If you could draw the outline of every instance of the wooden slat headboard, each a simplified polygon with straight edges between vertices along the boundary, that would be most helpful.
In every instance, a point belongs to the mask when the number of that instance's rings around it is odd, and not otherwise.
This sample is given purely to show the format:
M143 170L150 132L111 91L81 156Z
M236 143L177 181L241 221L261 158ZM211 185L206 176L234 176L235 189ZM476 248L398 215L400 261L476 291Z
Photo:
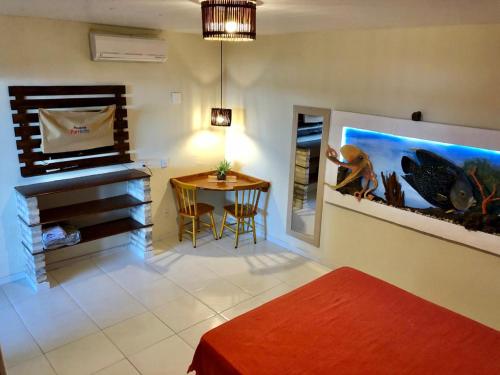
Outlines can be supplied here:
M19 152L19 157L21 176L26 177L117 164L127 163L131 162L129 151L129 140L126 103L125 93L127 89L122 85L104 85L102 86L9 86L9 93L17 148ZM88 150L50 154L45 154L40 150L41 142L38 112L38 108L69 110L97 110L108 105L116 105L114 129L114 146L105 147Z

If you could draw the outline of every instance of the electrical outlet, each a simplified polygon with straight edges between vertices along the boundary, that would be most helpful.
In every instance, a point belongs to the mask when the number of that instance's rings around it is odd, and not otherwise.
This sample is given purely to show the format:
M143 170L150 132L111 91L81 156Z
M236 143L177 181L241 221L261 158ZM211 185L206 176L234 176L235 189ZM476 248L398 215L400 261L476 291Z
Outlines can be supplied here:
M147 167L153 169L154 169L163 168L161 169L167 168L168 164L169 164L168 159L161 159L154 158L150 159L140 159L136 161L140 166Z
M141 159L137 161L142 167L146 167L151 168L153 167L153 160L149 159Z

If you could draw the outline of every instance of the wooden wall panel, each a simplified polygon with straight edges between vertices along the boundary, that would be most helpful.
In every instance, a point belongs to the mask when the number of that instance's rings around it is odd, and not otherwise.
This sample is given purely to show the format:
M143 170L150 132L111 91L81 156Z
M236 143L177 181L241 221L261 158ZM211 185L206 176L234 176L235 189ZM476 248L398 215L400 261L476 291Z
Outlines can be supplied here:
M26 177L117 164L127 163L131 162L129 151L129 139L126 104L126 88L122 85L104 85L100 86L10 86L9 91L17 148L20 152L19 157L21 176ZM44 154L40 149L41 145L38 108L69 110L97 110L108 105L116 105L114 129L114 146L71 152L52 154Z

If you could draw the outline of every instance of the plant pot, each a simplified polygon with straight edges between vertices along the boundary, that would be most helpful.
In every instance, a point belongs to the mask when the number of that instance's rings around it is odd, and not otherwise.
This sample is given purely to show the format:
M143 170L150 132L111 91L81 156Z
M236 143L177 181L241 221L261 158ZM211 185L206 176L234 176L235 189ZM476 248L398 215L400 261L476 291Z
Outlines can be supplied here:
M218 173L217 175L217 179L221 181L227 180L226 179L226 174L222 174Z

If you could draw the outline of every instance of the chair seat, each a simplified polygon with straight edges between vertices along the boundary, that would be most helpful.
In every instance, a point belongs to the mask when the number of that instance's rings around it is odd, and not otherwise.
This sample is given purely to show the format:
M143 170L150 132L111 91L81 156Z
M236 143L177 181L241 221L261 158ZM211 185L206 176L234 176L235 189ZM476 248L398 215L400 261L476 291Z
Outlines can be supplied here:
M197 215L200 216L211 212L214 211L214 206L204 203L197 203L196 205L197 211ZM194 209L194 205L190 205L190 209L184 210L184 209L179 212L181 215L193 217L194 215L195 210ZM190 211L193 214L189 214Z
M235 210L235 206L233 203L232 205L228 205L224 206L224 210L226 211L234 217L238 218L249 218L255 216L256 216L256 212L253 209L251 205L238 206L238 214L237 216ZM243 215L240 214L243 212Z

